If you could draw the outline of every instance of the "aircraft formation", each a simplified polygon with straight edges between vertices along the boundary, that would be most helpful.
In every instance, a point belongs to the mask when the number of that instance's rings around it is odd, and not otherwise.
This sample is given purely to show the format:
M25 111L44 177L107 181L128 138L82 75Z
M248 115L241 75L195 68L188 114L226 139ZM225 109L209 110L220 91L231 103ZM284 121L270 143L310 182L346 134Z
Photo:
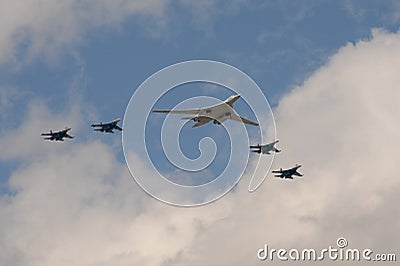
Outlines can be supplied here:
M154 113L188 114L193 116L185 117L181 119L188 120L192 120L195 122L192 127L196 127L204 125L211 121L215 124L219 125L229 119L251 125L256 126L260 125L256 122L252 121L240 116L234 111L233 106L236 101L240 98L240 95L232 95L221 103L206 107L196 109L182 110L153 110ZM270 155L272 151L273 152L278 153L282 151L278 149L274 146L280 141L276 140L270 143L262 145L259 144L250 146L250 150L259 154L266 154ZM271 171L279 174L274 176L287 179L293 179L292 175L299 176L304 176L296 170L302 166L297 164L293 167L285 170L282 169Z
M92 124L91 127L94 127L94 131L98 131L108 133L114 133L114 129L121 131L123 129L116 124L122 119L118 118L117 118L112 121L108 123L103 123L101 122L97 124ZM47 136L43 139L45 140L58 141L64 141L64 138L68 138L72 139L75 137L68 134L68 131L72 130L71 129L70 127L67 127L63 130L58 131L54 133L51 129L49 133L42 133L41 136Z
M242 117L235 112L233 108L234 103L240 98L240 95L232 95L223 102L210 106L196 109L180 110L154 110L151 112L158 113L185 114L192 116L181 118L185 120L192 120L195 122L192 127L198 127L206 124L211 121L215 124L219 125L229 119L239 122L255 126L259 126L259 124L246 118ZM117 125L122 119L117 118L112 121L107 123L101 123L91 125L94 129L94 131L99 131L105 133L114 133L114 130L122 131L123 129ZM270 143L262 145L259 144L250 146L250 151L260 154L265 154L269 155L273 152L277 153L282 152L274 146L280 141L276 140ZM42 133L44 140L59 141L64 141L64 137L71 139L75 138L67 133L72 129L67 127L63 130L53 132L51 129L49 133ZM287 179L293 179L293 176L304 176L296 170L302 166L297 164L293 167L285 170L281 168L278 170L273 170L274 176Z

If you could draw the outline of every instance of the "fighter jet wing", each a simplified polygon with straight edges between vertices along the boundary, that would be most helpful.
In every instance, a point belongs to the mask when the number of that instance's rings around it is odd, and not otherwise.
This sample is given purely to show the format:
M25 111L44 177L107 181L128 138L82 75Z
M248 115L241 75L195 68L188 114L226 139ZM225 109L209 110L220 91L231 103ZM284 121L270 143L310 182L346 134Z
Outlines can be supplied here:
M74 137L68 134L67 133L64 137L68 138L73 139Z
M124 130L123 129L117 125L115 125L115 129L119 130L120 131Z
M200 113L200 109L192 109L190 110L153 110L152 112L159 113L163 113L180 114L196 114Z
M256 126L260 125L256 122L254 122L243 117L235 115L232 115L231 119L239 122L243 122L243 123L252 125Z
M300 173L299 174L296 170L295 174L294 172L293 175L302 177L304 175Z

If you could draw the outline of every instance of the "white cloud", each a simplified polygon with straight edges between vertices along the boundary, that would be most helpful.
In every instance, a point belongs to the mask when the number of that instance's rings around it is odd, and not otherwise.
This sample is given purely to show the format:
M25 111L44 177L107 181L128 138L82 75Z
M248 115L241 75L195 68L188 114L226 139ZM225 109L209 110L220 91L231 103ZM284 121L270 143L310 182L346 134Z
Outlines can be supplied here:
M364 248L369 247L382 252L398 252L399 247L395 232L399 231L399 213L394 211L400 188L400 181L396 178L396 152L400 147L397 140L400 132L400 109L395 107L397 100L400 96L398 88L400 79L396 72L400 65L400 35L387 33L380 30L374 30L372 40L359 42L355 45L349 44L338 51L327 64L311 76L303 85L296 88L282 99L275 113L279 140L283 152L276 157L275 168L290 167L296 163L303 163L301 170L305 175L304 179L287 182L270 178L254 195L241 194L232 196L235 206L227 222L219 222L193 246L192 252L197 254L196 258L185 257L180 265L206 265L210 264L237 265L256 265L256 252L265 242L277 248L325 247L335 244L335 240L341 236L345 236L352 247Z
M83 265L160 265L178 255L184 247L195 241L199 228L206 227L210 222L220 219L225 211L217 209L202 214L196 209L183 209L167 206L149 197L134 183L127 170L126 165L116 160L118 156L113 148L97 140L86 141L79 135L87 126L82 120L87 111L77 106L57 113L51 112L42 101L34 101L28 106L27 114L19 128L9 129L7 134L2 135L0 145L7 152L1 153L1 160L17 160L19 165L9 178L8 185L9 194L3 194L0 198L0 261L9 265ZM77 138L64 143L44 142L37 133L50 124L61 127L66 120L75 130ZM151 174L138 161L136 165L144 176Z
M234 207L226 220L217 222L204 233L183 256L175 261L175 265L257 265L256 252L265 242L276 248L323 248L333 245L338 237L345 236L353 248L372 248L377 252L398 252L399 247L395 232L399 231L399 214L395 210L400 188L400 183L396 177L396 151L400 148L396 139L400 132L400 109L395 106L400 95L397 89L400 79L396 72L400 65L400 34L390 34L380 30L374 30L372 39L345 46L323 67L281 100L275 114L282 153L276 157L275 168L290 167L296 163L304 164L300 171L305 174L304 179L287 182L270 177L255 194L238 193L224 199L234 201ZM246 185L243 179L241 187Z
M15 102L16 102L25 96L29 96L31 95L27 91L19 90L9 86L0 86L0 121L6 123L6 122L10 123L9 119L7 119L8 117L9 112L11 112L15 106ZM1 131L6 129L6 127L4 127L0 129L0 133L2 132Z
M374 30L371 39L342 47L326 64L307 79L302 86L295 88L281 100L275 112L280 148L284 149L276 158L274 168L289 167L296 163L304 164L300 171L306 175L302 180L281 180L270 177L254 194L247 193L249 178L245 177L234 192L210 205L190 209L167 206L148 197L131 181L125 167L115 159L117 155L109 147L97 141L69 145L65 151L53 150L41 153L40 161L23 154L40 146L27 147L14 153L10 158L22 158L25 164L10 176L10 187L17 192L0 200L0 261L14 265L259 265L255 253L266 243L275 248L324 248L335 245L336 238L346 236L351 248L371 248L378 252L399 252L398 236L400 215L397 210L400 188L396 162L400 129L398 101L400 78L397 72L400 67L400 35ZM57 121L57 117L33 108L32 117L28 117L20 129L2 138L2 145L14 141L13 136L22 141L26 128L41 127L35 117L45 117L47 121ZM65 116L79 124L72 112ZM143 175L149 174L143 169Z
M366 21L372 18L377 19L381 22L391 25L395 25L399 23L400 17L400 5L398 1L394 0L389 0L381 3L372 1L364 1L362 2L350 0L345 0L342 4L345 11L347 12L348 16L358 22ZM381 10L384 9L384 11Z
M73 51L74 46L78 45L87 40L88 33L95 29L120 29L123 22L130 18L135 17L138 24L151 36L156 37L165 36L165 29L168 23L175 18L171 15L176 8L170 1L154 0L116 0L112 1L102 0L94 2L87 0L58 1L44 0L27 0L23 1L0 1L0 64L12 63L16 66L29 62L39 57L50 62L58 58L60 54ZM199 3L182 0L178 4L193 14L193 24L208 34L212 33L212 25L216 14L221 14L221 10L235 12L244 4L242 0L237 0L221 7L223 1L212 0Z
M28 61L39 56L43 56L51 58L85 39L85 34L90 30L94 28L118 28L121 23L130 16L134 15L141 16L146 16L162 22L163 9L168 2L156 0L148 1L129 1L123 0L111 1L103 0L94 2L90 1L77 1L26 0L24 1L1 1L0 6L0 63L11 62L19 63Z

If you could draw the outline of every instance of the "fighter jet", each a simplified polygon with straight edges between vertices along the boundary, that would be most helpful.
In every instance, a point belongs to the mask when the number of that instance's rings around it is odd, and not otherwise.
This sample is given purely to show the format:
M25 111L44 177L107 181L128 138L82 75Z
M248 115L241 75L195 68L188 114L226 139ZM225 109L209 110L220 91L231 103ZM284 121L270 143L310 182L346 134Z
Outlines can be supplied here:
M117 118L112 121L108 123L104 123L104 125L101 121L99 124L92 124L91 127L95 127L94 131L99 131L109 133L114 133L114 129L121 131L123 129L116 124L122 119L118 118Z
M259 144L255 146L250 146L251 151L253 152L265 154L271 154L272 151L277 153L281 151L275 147L275 144L279 142L279 140L274 140L276 141L263 145L261 145Z
M271 171L273 172L271 173L277 173L279 174L274 176L277 177L288 179L293 179L293 175L302 177L304 175L298 172L297 171L299 167L300 169L301 165L296 164L294 167L283 171L281 167L280 170Z
M240 122L256 126L260 125L258 123L247 119L240 116L233 110L233 104L242 96L238 95L232 95L223 102L207 107L195 109L187 110L153 110L153 112L158 113L184 114L190 114L194 116L185 117L181 119L188 120L192 120L196 123L191 127L197 127L205 124L211 121L215 124L220 124L229 119Z
M74 137L69 135L67 132L71 130L71 128L65 127L65 129L60 131L54 132L53 133L51 129L50 132L51 133L42 133L41 136L51 136L49 137L44 138L44 140L60 141L64 141L63 137L64 138L68 138L73 139Z

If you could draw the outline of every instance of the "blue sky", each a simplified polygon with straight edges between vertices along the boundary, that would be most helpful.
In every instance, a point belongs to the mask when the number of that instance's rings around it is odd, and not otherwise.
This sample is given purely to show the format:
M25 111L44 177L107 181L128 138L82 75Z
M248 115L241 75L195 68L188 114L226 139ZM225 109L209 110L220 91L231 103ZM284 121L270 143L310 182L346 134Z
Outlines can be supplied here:
M17 220L22 224L34 217L14 216L12 202L18 202L24 191L46 187L24 182L29 172L38 174L37 181L50 182L53 173L63 176L57 169L49 169L40 174L41 164L46 170L46 160L58 165L54 159L59 156L69 162L75 158L87 158L86 148L93 151L105 174L100 174L101 183L92 172L74 172L78 179L88 176L100 187L92 195L95 200L100 192L119 202L130 202L130 197L115 196L108 186L110 182L117 186L114 193L125 195L127 173L121 143L121 134L104 135L91 132L90 124L99 121L107 122L117 117L123 118L129 100L136 88L152 74L169 65L188 60L205 59L224 62L244 71L259 85L277 115L278 139L288 139L281 147L287 150L287 158L277 160L286 167L299 161L321 160L326 157L307 153L300 143L313 135L312 129L303 129L301 122L313 120L299 114L319 113L320 104L311 102L309 113L299 107L309 88L314 88L315 84L347 84L332 76L325 82L324 74L343 62L338 69L354 66L348 73L363 68L353 61L346 62L346 58L353 58L365 46L371 47L370 55L377 54L379 43L397 43L386 40L398 35L400 20L400 5L395 1L244 1L150 1L146 4L119 2L114 5L106 1L94 3L74 1L65 5L52 3L42 8L37 7L38 1L32 0L21 6L8 3L0 4L0 97L0 147L3 146L0 158L0 191L2 198L0 209L10 217L10 221ZM180 138L184 153L191 158L198 156L197 144L205 135L214 137L221 152L207 174L207 180L225 166L230 146L226 144L223 129L210 124L191 132L190 125L186 125ZM152 261L140 248L131 250L143 256L145 265L186 265L190 263L202 265L207 261L178 255L183 250L190 249L206 240L195 238L197 227L193 226L177 233L183 244L169 253L161 249L163 261ZM159 210L167 222L179 227L180 222L174 223L178 211L169 214L160 203L152 201L131 182L138 204L124 205L121 220L139 224L136 214L140 212L146 221L154 217L153 209ZM204 85L187 84L170 92L156 104L157 109L169 108L189 97L206 94L223 100L231 94L225 89L204 90ZM154 128L160 127L160 117L154 118L147 137L155 142L148 143L149 151L158 166L165 171L174 171L161 153L159 134ZM40 132L62 129L66 125L73 127L71 134L77 137L64 143L47 143L40 139ZM335 140L335 135L347 134L348 128L335 127L335 132L329 130L330 139L311 138L321 147L328 142L336 143L339 150L344 149ZM303 168L309 173L325 173L329 178L332 165L344 163L338 158L330 159L321 171L311 163ZM202 214L185 213L188 224L198 219L204 227L218 226L219 220L209 220ZM317 95L336 104L329 114L346 105L346 101L335 103L341 94L333 95L334 89ZM26 265L23 259L17 264L15 253L0 253L0 259L17 265ZM255 118L242 99L235 106L239 114ZM29 259L32 255L17 241L6 249L16 249ZM369 118L386 117L378 121L397 121L383 112L374 111ZM320 208L304 209L305 217L318 216ZM363 100L364 90L353 93L350 84L347 93ZM303 186L298 192L293 186L284 188L287 193L308 192ZM316 190L328 189L328 183L311 183ZM370 204L379 204L388 200L379 197L386 187L375 193L379 199ZM239 217L239 213L231 212L223 215L227 220ZM97 266L107 262L102 258L87 262ZM45 256L44 260L34 262L45 266L53 260ZM11 223L4 222L3 228L20 230ZM292 241L289 236L282 237L290 244L297 244L300 237ZM240 232L244 224L239 222L231 227ZM357 142L357 137L347 135L346 140ZM96 168L96 161L88 160L87 165ZM377 165L392 174L390 166ZM400 247L389 243L386 247L393 250ZM217 216L221 213L216 207L210 211ZM329 128L325 121L315 127ZM330 201L320 210L336 205ZM398 50L393 49L393 58L397 58ZM372 110L378 102L368 103ZM330 120L334 124L337 118L333 114ZM55 194L49 188L42 193ZM210 254L210 262L213 255L218 262L218 254ZM387 61L377 62L384 68ZM85 162L77 162L76 170ZM371 97L365 88L365 98ZM393 209L389 203L384 210ZM272 209L267 218L276 213ZM372 71L359 76L370 76ZM363 212L360 219L369 215ZM112 165L119 170L111 171ZM204 248L199 253L208 253ZM381 247L381 241L374 247ZM397 84L389 84L390 89Z
M237 1L233 4L210 3L196 4L190 3L182 4L172 3L166 6L162 17L129 16L116 25L87 29L76 44L63 48L49 56L43 51L44 56L40 55L27 62L25 57L29 48L29 39L17 44L16 54L18 65L8 62L1 64L1 86L17 89L19 96L13 98L13 107L7 111L13 115L3 116L3 120L16 128L26 113L24 106L31 98L39 98L47 103L53 112L63 112L70 104L78 99L94 109L98 118L106 121L118 117L122 117L129 99L136 88L150 75L166 66L182 61L198 59L209 59L231 64L245 72L253 78L264 92L272 106L276 105L281 95L302 82L308 76L342 46L349 42L371 38L371 27L382 27L390 31L396 31L398 23L391 8L396 2L380 4L375 1L352 2L348 1L248 2Z
M45 97L51 106L66 106L65 98L70 96L73 81L78 78L79 87L76 91L83 100L96 107L102 116L121 115L124 111L127 101L136 87L154 72L173 63L196 59L210 59L229 63L248 73L268 95L272 104L276 103L280 94L288 90L291 86L300 84L312 71L325 62L329 56L345 43L370 38L371 27L383 27L390 31L397 31L397 22L390 19L386 14L391 11L391 4L379 4L375 1L365 1L352 4L354 9L359 8L360 15L352 14L348 9L349 1L301 1L294 3L289 2L285 3L250 3L236 4L241 7L223 12L219 6L224 4L210 5L204 12L178 4L172 4L166 8L165 25L159 26L156 17L150 26L143 26L148 20L132 16L113 28L103 27L87 30L80 43L59 51L55 60L38 57L16 69L8 64L3 64L1 78L3 85L17 87L23 91L27 91L38 97ZM17 50L17 58L24 63L25 46Z

